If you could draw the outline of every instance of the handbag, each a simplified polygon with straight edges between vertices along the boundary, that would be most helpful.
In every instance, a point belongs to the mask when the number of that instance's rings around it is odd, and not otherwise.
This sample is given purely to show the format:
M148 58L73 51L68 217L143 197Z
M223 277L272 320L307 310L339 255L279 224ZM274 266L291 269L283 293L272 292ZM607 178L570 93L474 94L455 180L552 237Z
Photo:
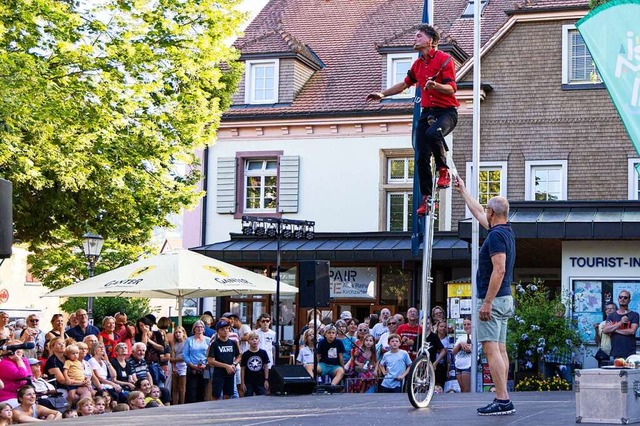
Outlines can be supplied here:
M597 352L593 355L596 360L600 362L610 360L610 356L603 350L599 348Z

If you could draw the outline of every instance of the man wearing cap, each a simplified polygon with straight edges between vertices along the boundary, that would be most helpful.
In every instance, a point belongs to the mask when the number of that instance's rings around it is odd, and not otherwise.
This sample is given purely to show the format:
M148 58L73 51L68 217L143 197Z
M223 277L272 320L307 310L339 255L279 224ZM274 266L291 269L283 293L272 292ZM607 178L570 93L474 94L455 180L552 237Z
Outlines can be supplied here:
M234 393L235 385L235 374L239 364L241 357L238 343L229 339L229 334L231 330L231 324L224 318L217 322L216 326L217 338L210 345L207 357L208 365L214 367L212 379L212 399L217 400L221 398L228 399L232 397Z
M351 319L352 319L352 315L350 311L343 311L340 315L340 319L344 320L345 322Z
M32 377L31 381L36 393L38 397L45 395L52 394L56 394L57 392L54 386L47 381L42 378L41 361L35 358L29 358L28 361L31 369ZM49 408L56 409L52 405L50 408L47 404L43 404Z
M259 348L264 349L269 356L269 369L274 365L275 353L275 345L276 333L270 329L271 319L269 314L264 313L259 316L258 321L259 328L256 331L260 339Z

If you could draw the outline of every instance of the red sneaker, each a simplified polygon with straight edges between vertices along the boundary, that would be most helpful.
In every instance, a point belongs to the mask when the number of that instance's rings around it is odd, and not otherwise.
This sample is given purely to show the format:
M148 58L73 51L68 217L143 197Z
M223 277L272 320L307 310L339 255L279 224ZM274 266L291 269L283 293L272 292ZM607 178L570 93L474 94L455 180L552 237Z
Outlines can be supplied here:
M428 206L429 201L429 197L427 196L423 196L422 201L422 202L416 212L417 216L419 217L426 216L429 212L429 204Z
M451 181L448 169L445 167L439 167L438 172L439 176L437 182L437 187L440 189L448 188L450 185Z

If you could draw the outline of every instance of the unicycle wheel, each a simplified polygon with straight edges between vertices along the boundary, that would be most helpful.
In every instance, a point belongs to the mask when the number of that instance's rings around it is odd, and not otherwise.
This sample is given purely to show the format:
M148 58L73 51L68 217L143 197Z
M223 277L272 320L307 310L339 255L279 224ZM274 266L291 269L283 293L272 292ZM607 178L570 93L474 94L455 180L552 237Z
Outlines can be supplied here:
M426 408L429 404L433 395L435 386L435 372L432 364L428 356L422 355L417 358L412 364L408 376L408 381L407 385L408 389L408 396L411 403L415 408Z

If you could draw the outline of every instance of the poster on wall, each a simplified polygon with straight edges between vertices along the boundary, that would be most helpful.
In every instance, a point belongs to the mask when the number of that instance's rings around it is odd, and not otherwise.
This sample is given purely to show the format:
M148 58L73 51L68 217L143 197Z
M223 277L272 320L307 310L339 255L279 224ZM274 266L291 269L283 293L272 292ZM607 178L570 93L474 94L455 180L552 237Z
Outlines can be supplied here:
M330 278L330 298L358 298L375 299L376 293L377 271L375 267L331 267L329 272Z
M574 281L574 312L602 312L602 281Z

